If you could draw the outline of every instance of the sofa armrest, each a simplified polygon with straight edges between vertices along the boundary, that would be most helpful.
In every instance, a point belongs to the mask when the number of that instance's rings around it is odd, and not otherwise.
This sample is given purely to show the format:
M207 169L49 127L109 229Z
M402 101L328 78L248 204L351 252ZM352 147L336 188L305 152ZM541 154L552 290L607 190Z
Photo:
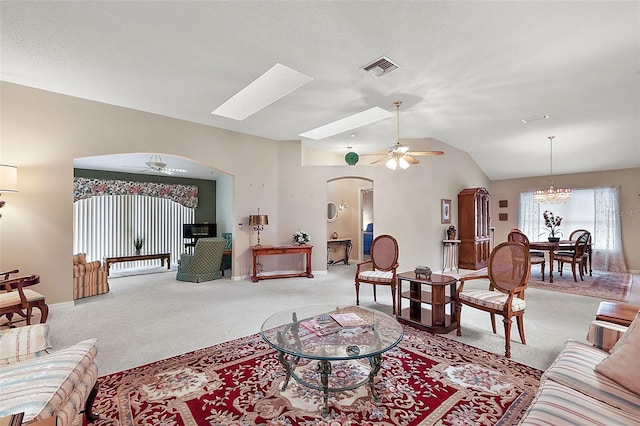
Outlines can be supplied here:
M15 328L8 329L0 331L0 365L10 364L46 355L51 347L49 340L49 325L44 323Z
M628 327L601 320L595 320L591 322L587 335L587 341L597 348L609 352L610 350L622 336Z

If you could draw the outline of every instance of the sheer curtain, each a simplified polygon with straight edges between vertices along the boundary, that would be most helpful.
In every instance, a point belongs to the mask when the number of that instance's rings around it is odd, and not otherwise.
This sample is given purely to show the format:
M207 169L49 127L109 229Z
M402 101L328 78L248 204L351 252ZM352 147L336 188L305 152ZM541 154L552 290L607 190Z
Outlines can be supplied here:
M540 210L540 204L534 201L533 192L525 192L520 194L520 203L518 227L531 241L535 241L539 240L538 236L541 234L540 221L539 219L541 215Z
M626 272L627 270L622 248L622 238L618 194L618 188L594 188L595 222L595 226L593 238L594 247L593 256L593 269L617 272Z

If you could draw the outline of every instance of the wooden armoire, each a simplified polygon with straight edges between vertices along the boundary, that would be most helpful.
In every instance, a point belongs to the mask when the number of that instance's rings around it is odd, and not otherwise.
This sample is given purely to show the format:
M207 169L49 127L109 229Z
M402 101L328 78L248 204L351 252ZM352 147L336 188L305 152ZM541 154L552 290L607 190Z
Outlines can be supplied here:
M487 266L491 248L489 204L489 193L485 188L479 187L477 188L468 188L461 191L458 195L458 238L461 242L459 248L459 268L477 270Z

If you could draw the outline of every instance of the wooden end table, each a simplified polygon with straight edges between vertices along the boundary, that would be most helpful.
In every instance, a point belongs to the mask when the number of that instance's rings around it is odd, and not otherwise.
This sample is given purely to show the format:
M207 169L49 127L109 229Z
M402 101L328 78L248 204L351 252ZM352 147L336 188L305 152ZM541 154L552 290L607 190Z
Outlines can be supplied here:
M622 303L601 301L596 314L596 320L601 320L621 325L628 327L636 316L640 308L640 307Z
M398 274L397 299L397 311L396 318L400 322L418 327L434 333L446 334L457 328L455 292L458 280L454 277L440 274L432 274L430 279L422 278L417 278L415 272L411 271ZM409 307L404 309L402 307L403 300L409 300ZM406 282L410 283L407 290ZM450 309L447 315L447 305ZM447 286L449 291L447 296Z

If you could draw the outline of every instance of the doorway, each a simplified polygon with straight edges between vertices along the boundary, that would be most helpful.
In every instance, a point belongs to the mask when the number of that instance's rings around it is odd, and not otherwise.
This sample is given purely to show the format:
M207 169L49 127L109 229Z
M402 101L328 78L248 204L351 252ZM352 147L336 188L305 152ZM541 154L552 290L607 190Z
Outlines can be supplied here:
M339 260L345 258L346 244L331 244L331 240L350 240L350 250L348 258L348 264L354 264L364 260L364 233L368 224L373 224L373 180L362 178L347 177L334 179L327 181L327 205L336 206L337 214L333 217L327 219L327 238L329 242L327 248L327 265L345 264ZM328 269L329 273L333 269L331 265Z

